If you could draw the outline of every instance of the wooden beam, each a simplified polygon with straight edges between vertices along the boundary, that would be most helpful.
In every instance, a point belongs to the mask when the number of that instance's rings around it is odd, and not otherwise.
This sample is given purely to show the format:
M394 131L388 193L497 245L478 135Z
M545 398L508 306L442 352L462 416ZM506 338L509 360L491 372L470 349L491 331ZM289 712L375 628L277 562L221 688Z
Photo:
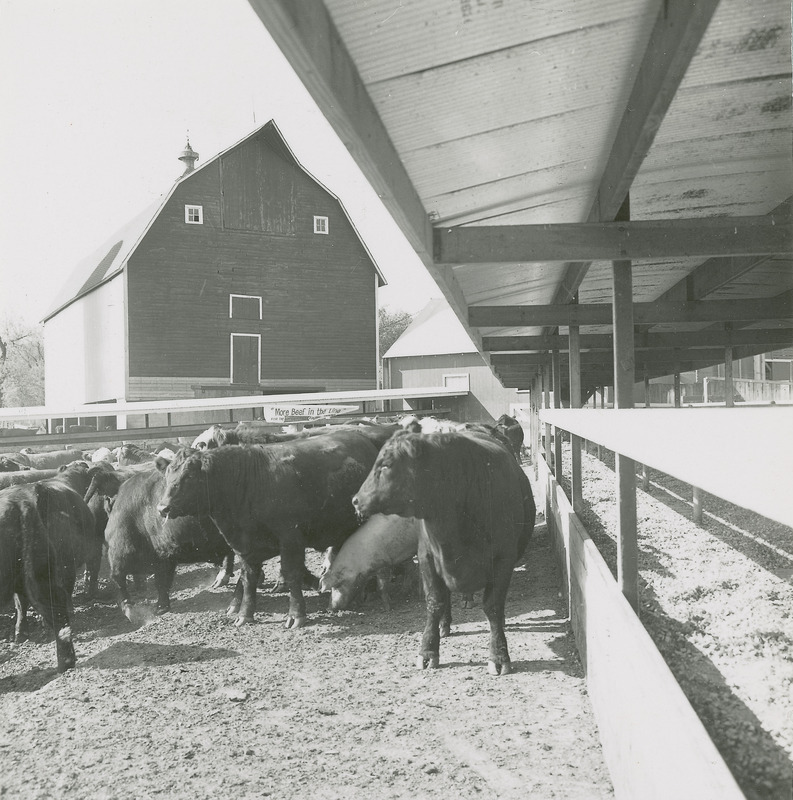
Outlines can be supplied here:
M739 321L788 320L793 313L793 302L789 291L775 298L756 300L701 301L693 302L634 303L634 324L655 324L681 322L692 323ZM582 304L576 305L486 306L469 306L468 320L472 327L524 327L586 325L611 325L611 304Z
M752 217L732 217L566 224L479 226L435 229L433 233L435 262L450 264L475 263L491 263L560 262L656 258L754 256L778 254L793 254L793 230L789 215Z
M700 300L722 287L730 283L768 260L768 256L761 257L745 256L737 256L728 258L715 258L707 260L657 298L661 302L673 300ZM793 198L788 198L772 210L767 219L781 222L783 226L789 227L793 205Z
M614 219L640 167L650 148L718 4L718 0L701 0L695 3L662 3L644 55L636 73L636 78L623 115L587 221L605 221ZM553 303L568 303L576 293L588 270L589 263L570 263L553 298Z
M680 348L667 348L655 350L634 351L641 363L649 367L660 364L667 364L709 361L713 363L724 363L725 348L714 347L688 350ZM491 353L490 358L492 366L513 366L542 365L550 362L550 356L545 353ZM613 353L605 351L587 351L580 354L580 363L583 369L594 366L610 367L613 363ZM560 353L561 363L566 366L568 362L568 354ZM756 352L756 345L751 350Z
M645 331L635 331L635 349L640 350L650 350L664 348L687 348L725 347L729 345L763 345L773 349L793 346L793 327L780 327L760 330L754 329L726 331L708 330L674 333L649 333ZM545 336L484 336L481 341L485 351L518 352L544 352L557 349L563 352L571 349L567 334L550 334ZM581 351L612 351L614 338L609 334L585 334L579 336Z

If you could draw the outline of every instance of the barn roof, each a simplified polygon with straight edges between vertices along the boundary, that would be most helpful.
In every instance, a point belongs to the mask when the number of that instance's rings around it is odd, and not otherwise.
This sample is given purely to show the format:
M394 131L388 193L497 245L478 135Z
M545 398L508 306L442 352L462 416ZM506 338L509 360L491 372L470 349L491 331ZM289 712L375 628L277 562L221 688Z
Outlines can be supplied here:
M446 301L440 297L430 301L416 316L405 330L386 352L382 358L470 353L477 352L476 348L460 322Z
M793 344L790 199L793 176L791 149L790 0L702 0L695 3L670 3L663 0L558 0L548 3L513 0L402 0L292 2L288 0L248 0L400 226L469 335L507 387L526 388L539 367L519 357L564 346L569 323L578 324L582 334L609 335L612 261L631 259L637 332L649 352L650 373L669 374L673 350L684 348L691 357L684 364L722 361L725 343L736 343L736 357ZM603 380L613 367L605 363L593 381Z
M76 265L54 299L50 310L44 318L45 322L75 301L120 274L142 239L178 186L248 140L261 134L273 150L300 169L336 201L355 231L376 271L381 285L385 285L387 281L339 198L303 167L294 155L274 121L270 120L266 123L191 171L181 176L165 194L116 232L97 250Z

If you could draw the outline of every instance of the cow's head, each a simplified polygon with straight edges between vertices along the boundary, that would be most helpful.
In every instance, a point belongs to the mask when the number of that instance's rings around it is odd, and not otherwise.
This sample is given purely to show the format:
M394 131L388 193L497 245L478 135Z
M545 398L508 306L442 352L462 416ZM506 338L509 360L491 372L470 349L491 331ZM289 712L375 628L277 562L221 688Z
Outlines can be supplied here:
M200 450L217 447L224 443L224 430L219 424L214 424L194 439L190 448Z
M207 514L209 507L207 493L207 475L202 452L191 448L183 448L177 452L172 460L157 457L155 464L165 478L165 488L156 509L162 517L198 516Z
M365 519L376 513L391 514L407 517L421 517L418 505L419 491L425 476L422 455L427 441L422 434L397 432L384 444L369 474L360 489L352 499L353 504L360 518Z

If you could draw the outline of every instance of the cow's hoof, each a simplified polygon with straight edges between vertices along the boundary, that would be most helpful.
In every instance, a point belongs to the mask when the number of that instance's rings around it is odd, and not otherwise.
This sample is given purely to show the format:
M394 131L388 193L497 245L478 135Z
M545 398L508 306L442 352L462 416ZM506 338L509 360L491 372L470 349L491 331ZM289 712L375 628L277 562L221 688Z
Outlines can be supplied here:
M450 623L442 622L439 627L439 634L441 638L447 638L450 634Z
M305 626L307 621L307 617L305 616L287 616L285 623L285 627L288 629L296 629Z
M227 609L226 614L229 617L236 617L239 613L240 606L232 603Z
M170 606L158 606L155 612L157 616L161 616L165 614L170 612Z
M489 659L488 664L488 674L495 676L506 675L511 673L511 663L507 662L499 664Z
M230 575L223 573L225 574L219 574L211 585L209 589L215 589L223 587L228 585L230 581Z
M288 591L288 587L287 587L286 583L278 581L268 592L275 594L284 593Z
M133 610L134 604L131 602L125 602L121 604L121 609L124 615L128 620L128 621L133 622Z
M439 665L439 656L435 655L428 656L428 657L423 654L418 654L416 661L416 667L421 670L428 669L437 669Z
M475 599L473 595L464 595L462 598L462 602L461 604L463 609L472 609L476 607Z
M254 624L254 619L253 615L246 616L238 616L234 622L235 627L241 627L246 624Z

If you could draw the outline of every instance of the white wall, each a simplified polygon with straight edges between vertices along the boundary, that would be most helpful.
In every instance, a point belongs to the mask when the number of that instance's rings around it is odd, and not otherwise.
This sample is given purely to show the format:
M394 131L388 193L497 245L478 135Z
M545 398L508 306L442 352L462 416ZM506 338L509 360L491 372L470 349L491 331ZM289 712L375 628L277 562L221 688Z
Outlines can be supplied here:
M125 398L125 324L123 274L77 301L46 322L44 328L45 366L45 404L77 404Z

